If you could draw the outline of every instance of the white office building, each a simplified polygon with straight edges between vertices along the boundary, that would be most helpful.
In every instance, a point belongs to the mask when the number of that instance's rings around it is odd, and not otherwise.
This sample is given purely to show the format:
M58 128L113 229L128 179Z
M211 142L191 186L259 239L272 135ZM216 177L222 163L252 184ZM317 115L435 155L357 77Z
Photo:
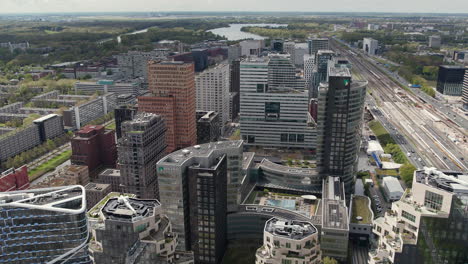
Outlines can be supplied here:
M240 67L240 113L241 135L247 145L256 146L281 147L308 148L315 148L316 130L312 125L312 119L308 111L308 92L295 86L293 80L284 78L286 76L295 76L288 72L291 67L283 63L288 60L288 57L276 57L280 55L272 55L271 57L261 58L254 58L242 61ZM270 64L270 60L277 60L276 62ZM280 71L283 67L286 71Z
M256 56L260 55L261 52L263 47L263 40L244 40L239 43L241 48L241 56Z
M230 72L229 65L221 63L213 68L210 68L196 75L196 104L197 110L210 111L214 111L218 113L220 118L221 123L220 125L221 131L224 131L224 127L230 118L229 107L230 95L229 91L230 85Z
M370 38L364 38L363 41L363 50L369 55L376 55L376 53L378 49L378 41L374 39Z
M308 43L297 43L296 45L295 43L294 59L294 63L297 67L301 67L302 68L304 64L304 55L308 54Z
M428 46L432 48L440 48L441 46L441 37L437 35L434 35L429 37L429 41Z

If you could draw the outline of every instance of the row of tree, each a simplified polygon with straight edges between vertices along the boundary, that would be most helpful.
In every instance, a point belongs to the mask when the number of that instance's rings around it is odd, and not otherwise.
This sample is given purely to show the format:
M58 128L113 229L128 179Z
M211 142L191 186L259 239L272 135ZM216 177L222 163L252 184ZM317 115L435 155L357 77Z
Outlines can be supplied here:
M47 140L46 142L29 150L25 151L20 154L10 158L3 164L3 169L6 169L14 167L16 168L33 161L34 160L64 144L70 141L73 135L72 131L65 134L56 138Z

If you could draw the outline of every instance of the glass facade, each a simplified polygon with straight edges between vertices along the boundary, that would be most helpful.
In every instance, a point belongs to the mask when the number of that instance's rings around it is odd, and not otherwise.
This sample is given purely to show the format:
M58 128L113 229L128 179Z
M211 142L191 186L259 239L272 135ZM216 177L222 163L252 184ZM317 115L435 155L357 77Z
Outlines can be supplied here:
M428 208L438 211L440 211L442 206L443 200L443 196L426 190L425 194L425 198L424 205L425 206Z

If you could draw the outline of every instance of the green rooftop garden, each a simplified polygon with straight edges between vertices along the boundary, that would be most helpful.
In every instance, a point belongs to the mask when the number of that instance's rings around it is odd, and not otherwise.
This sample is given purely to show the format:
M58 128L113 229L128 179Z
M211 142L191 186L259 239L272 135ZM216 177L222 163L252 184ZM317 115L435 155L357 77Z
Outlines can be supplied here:
M352 211L351 219L351 223L360 224L368 224L372 223L372 216L371 212L369 208L369 201L367 197L363 196L354 196L353 198ZM357 220L356 217L361 215L362 219L363 220Z

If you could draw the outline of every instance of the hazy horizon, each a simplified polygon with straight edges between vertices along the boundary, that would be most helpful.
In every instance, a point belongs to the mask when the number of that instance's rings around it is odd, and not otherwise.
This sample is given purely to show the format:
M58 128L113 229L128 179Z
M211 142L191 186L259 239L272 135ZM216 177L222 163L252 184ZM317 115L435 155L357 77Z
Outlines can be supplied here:
M454 13L463 14L468 13L468 0L450 0L441 8L441 1L435 0L419 1L395 0L391 1L385 0L337 0L333 1L316 3L309 0L292 0L288 1L280 0L258 0L254 2L249 0L238 0L234 1L220 0L173 0L169 2L162 0L81 0L1 0L0 9L2 14L52 13L101 13L124 12L325 12L343 12L370 13L375 12L382 13Z

